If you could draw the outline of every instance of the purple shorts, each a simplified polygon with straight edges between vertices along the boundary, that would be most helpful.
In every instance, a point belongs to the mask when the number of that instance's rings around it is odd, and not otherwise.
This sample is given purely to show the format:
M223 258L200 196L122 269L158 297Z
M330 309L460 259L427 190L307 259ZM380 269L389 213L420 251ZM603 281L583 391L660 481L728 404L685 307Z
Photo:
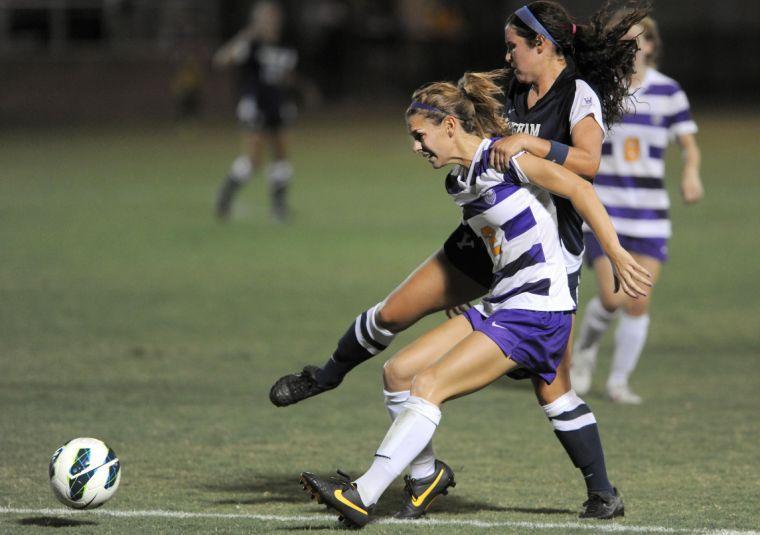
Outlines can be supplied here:
M622 246L629 252L648 256L657 260L662 263L666 263L668 256L668 238L646 238L634 237L623 235L617 235ZM585 256L587 264L591 267L596 259L605 255L598 241L593 233L584 233L585 248Z
M480 331L493 340L508 357L519 364L521 367L506 374L514 379L523 379L536 375L550 384L556 376L556 369L562 358L570 337L573 316L571 312L553 312L512 309L501 309L486 317L476 308L471 308L464 314L475 331Z

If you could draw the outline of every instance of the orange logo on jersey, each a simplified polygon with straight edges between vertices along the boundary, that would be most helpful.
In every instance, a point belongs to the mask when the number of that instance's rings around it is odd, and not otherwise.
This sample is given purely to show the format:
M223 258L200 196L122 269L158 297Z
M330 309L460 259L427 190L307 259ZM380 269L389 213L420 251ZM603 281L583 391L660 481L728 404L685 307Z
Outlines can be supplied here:
M492 227L488 226L481 227L481 233L484 239L490 245L491 251L492 256L498 256L501 252L500 246L496 244L496 235L495 231Z
M631 162L637 161L640 157L640 143L638 137L626 137L624 144L624 156L626 161Z

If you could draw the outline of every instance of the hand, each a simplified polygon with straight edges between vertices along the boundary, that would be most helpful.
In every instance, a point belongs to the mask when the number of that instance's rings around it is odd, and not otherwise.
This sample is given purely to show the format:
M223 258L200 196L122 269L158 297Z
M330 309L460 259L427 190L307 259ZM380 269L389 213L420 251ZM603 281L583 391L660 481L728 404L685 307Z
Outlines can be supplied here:
M697 170L686 168L684 170L680 186L683 201L687 204L693 204L701 200L704 195L704 189Z
M468 309L473 308L470 302L458 305L447 309L446 308L445 312L448 318L452 318L456 316L464 314Z
M494 142L490 148L489 163L491 167L500 172L507 172L509 165L509 160L516 154L525 150L525 143L526 139L524 134L518 134L502 138Z
M613 254L607 254L612 264L614 281L614 292L616 293L622 288L623 292L634 299L647 295L647 288L652 286L651 277L651 273L637 262L625 249L621 247Z

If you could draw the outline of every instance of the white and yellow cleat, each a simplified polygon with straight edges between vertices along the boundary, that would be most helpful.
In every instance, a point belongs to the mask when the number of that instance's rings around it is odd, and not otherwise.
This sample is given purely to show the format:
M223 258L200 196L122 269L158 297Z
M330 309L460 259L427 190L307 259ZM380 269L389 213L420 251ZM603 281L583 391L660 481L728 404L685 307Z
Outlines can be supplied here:
M425 478L415 480L405 475L405 492L402 507L393 517L400 519L414 519L422 517L435 499L439 496L448 494L448 488L456 486L453 470L442 461L436 460L433 474Z

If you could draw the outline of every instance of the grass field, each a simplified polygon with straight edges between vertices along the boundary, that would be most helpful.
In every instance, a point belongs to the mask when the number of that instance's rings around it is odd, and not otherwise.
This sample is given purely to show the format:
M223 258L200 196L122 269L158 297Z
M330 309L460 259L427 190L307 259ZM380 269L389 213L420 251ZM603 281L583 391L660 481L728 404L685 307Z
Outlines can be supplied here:
M39 532L44 525L78 533L288 532L335 528L335 521L309 500L296 483L300 471L362 473L388 425L380 390L381 357L356 369L338 390L288 409L275 409L266 398L271 382L282 374L325 359L354 315L380 299L442 241L459 217L442 186L442 177L410 152L399 114L362 123L348 116L302 122L294 140L297 181L293 190L294 220L286 226L270 223L262 178L245 189L232 222L221 226L212 219L212 200L218 180L236 153L237 133L233 128L179 129L165 125L0 132L0 478L0 532ZM757 413L760 403L760 292L757 284L760 238L755 212L760 193L757 116L730 118L699 117L707 198L701 206L685 209L674 196L672 257L657 288L650 339L632 385L647 400L642 407L612 406L600 398L607 358L589 400L600 423L611 478L625 494L627 517L613 523L579 523L576 517L585 489L525 383L498 382L480 393L447 405L437 438L438 454L455 468L459 486L433 506L430 517L441 524L374 524L367 533L496 531L502 533L628 531L669 533L760 529L760 430ZM123 462L123 479L117 496L98 512L66 516L47 487L47 461L58 444L77 436L97 436L112 445ZM398 483L381 501L379 517L386 519L401 496ZM394 343L398 348L443 317L428 318ZM582 299L593 294L593 277L586 275ZM154 511L197 513L171 516Z

